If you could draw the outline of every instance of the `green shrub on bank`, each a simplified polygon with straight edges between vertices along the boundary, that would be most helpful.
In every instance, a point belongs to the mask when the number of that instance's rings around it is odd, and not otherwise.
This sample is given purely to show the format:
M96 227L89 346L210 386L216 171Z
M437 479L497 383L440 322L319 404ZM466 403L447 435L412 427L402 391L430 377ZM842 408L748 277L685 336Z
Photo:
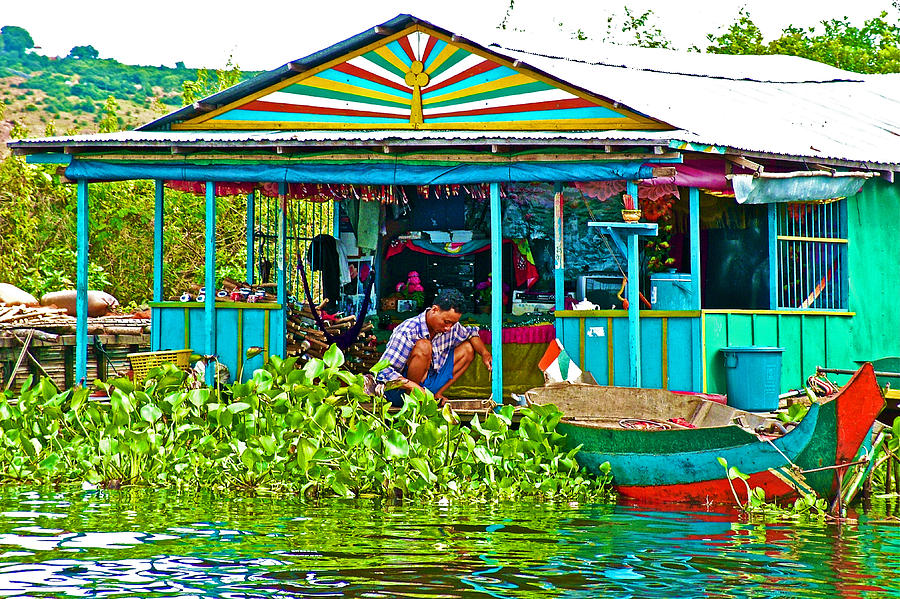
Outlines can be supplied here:
M577 450L565 451L555 427L562 414L553 405L522 409L518 427L513 427L511 405L465 427L449 407L440 408L431 394L414 393L399 412L392 412L383 400L373 402L362 390L363 379L342 369L343 355L333 345L323 360L312 359L299 369L294 358L282 361L275 356L247 382L222 388L189 388L185 373L170 365L153 371L149 381L136 385L123 378L106 385L109 403L89 399L87 389L78 388L59 392L47 378L25 386L17 399L0 394L0 476L9 481L38 482L79 482L110 486L141 485L239 489L347 497L372 495L392 497L410 495L479 498L514 498L529 496L564 499L595 499L606 496L609 478L593 478L582 472L573 458Z
M0 161L0 256L0 282L13 284L39 297L46 292L72 288L76 277L74 254L76 247L77 194L75 185L61 183L53 167L26 164L23 157L8 156ZM145 303L151 299L153 267L153 220L155 205L153 181L139 180L90 184L89 278L91 286L112 293L124 305ZM205 245L205 198L167 189L165 193L164 223L164 287L166 297L179 296L193 284L203 284ZM244 270L246 261L246 199L241 196L217 196L216 257L218 275Z

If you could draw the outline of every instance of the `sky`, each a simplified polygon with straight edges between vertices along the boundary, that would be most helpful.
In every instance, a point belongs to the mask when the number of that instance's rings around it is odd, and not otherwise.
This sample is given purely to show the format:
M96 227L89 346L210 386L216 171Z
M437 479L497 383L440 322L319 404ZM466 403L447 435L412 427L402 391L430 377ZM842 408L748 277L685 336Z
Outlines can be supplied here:
M179 0L156 0L138 5L120 0L0 0L0 26L13 25L27 29L43 54L64 57L75 45L92 45L103 58L113 58L125 64L174 66L179 60L189 67L224 68L229 59L243 70L268 70L336 43L402 13L410 13L452 30L472 34L496 28L507 12L510 0L420 0L416 3L391 0L256 0L246 3ZM896 20L899 12L888 0L694 0L516 0L507 27L534 33L569 33L580 29L593 39L601 40L607 33L607 19L612 15L619 23L627 5L636 16L649 9L653 11L649 24L659 27L677 49L706 45L706 33L722 33L744 7L768 39L775 38L786 25L812 26L825 19L848 17L856 26L885 10ZM141 13L135 17L133 6L141 6Z

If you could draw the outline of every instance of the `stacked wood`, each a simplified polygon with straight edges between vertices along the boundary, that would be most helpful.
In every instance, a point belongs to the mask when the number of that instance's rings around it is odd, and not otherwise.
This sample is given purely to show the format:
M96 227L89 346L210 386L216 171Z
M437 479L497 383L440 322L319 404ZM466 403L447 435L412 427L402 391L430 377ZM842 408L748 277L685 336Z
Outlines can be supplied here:
M304 356L322 358L330 345L326 332L333 337L338 337L356 325L356 317L352 315L326 322L325 332L319 328L307 304L300 309L289 310L286 326L287 331L286 348L288 355ZM353 372L366 372L377 362L380 356L375 337L372 333L373 327L372 323L368 322L362 326L354 342L343 351L346 361L344 366Z
M65 309L41 306L8 305L0 304L0 333L33 329L55 334L74 333L76 329L76 318L67 314ZM125 335L139 335L150 332L150 318L133 318L126 315L108 315L103 317L87 318L88 334Z
M42 329L66 328L75 324L75 318L68 315L65 309L39 306L10 305L0 305L0 330L33 328Z

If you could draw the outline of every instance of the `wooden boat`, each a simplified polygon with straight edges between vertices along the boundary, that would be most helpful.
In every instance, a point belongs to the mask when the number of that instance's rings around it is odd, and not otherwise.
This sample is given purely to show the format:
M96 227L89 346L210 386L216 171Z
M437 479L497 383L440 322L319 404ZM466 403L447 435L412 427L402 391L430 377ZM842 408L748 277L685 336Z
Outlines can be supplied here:
M604 462L609 462L619 496L652 502L734 503L734 496L720 457L747 475L750 487L762 487L768 500L796 498L801 492L812 492L831 498L838 490L847 464L854 463L885 403L871 364L864 364L837 394L814 402L800 422L786 427L771 414L758 414L739 410L698 396L678 394L663 390L608 387L577 383L554 384L530 390L526 396L531 403L556 405L566 414L556 429L567 436L567 444L572 448L582 446L576 457L581 465L596 473ZM743 498L747 493L741 481L733 481Z

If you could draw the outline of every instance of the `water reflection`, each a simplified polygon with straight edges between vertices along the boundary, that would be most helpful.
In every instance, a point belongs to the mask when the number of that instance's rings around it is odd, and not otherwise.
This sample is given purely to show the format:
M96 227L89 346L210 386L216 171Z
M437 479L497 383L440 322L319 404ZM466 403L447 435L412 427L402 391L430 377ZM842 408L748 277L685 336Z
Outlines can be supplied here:
M745 522L726 512L666 511L608 505L585 506L536 503L469 505L380 505L369 502L333 502L309 506L292 499L144 490L101 491L0 489L0 596L59 597L470 597L871 597L900 594L900 585L892 574L900 562L900 529L895 521L875 520L894 506L875 506L869 516L849 525L768 525Z

